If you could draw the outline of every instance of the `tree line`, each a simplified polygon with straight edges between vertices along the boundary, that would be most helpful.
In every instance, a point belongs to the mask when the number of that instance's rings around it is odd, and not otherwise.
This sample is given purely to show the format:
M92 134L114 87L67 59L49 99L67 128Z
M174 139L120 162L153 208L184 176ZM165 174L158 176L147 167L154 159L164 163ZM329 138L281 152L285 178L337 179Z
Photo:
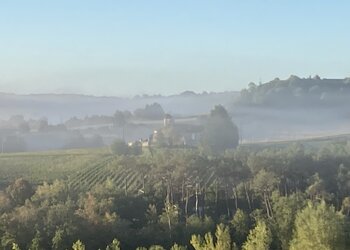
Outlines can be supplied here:
M316 249L346 249L349 243L350 185L350 144L346 142L331 143L319 149L306 148L302 145L296 144L284 148L272 147L255 148L246 146L210 156L196 149L160 149L151 154L118 156L118 164L124 168L138 170L142 175L143 183L139 190L133 192L118 187L109 179L86 191L71 187L67 180L60 180L35 186L22 178L16 180L0 193L0 225L1 249L177 249ZM204 182L203 175L208 176Z

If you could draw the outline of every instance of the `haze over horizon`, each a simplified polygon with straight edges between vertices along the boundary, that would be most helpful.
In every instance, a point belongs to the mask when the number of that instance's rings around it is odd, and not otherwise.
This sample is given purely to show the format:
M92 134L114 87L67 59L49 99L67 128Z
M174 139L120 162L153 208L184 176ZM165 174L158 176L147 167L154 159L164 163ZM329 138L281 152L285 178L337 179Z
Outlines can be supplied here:
M347 32L350 27L350 18L347 12L350 6L347 1L338 1L336 5L330 1L285 2L277 1L179 1L174 2L152 1L129 1L125 2L105 1L65 1L55 2L33 1L1 1L0 6L0 49L2 53L0 59L0 92L23 94L38 93L67 93L103 96L132 96L140 94L159 94L168 95L180 93L186 90L198 92L211 91L215 92L241 90L250 82L267 82L276 77L284 79L292 75L303 77L316 74L326 78L344 78L350 75L349 49L350 36Z

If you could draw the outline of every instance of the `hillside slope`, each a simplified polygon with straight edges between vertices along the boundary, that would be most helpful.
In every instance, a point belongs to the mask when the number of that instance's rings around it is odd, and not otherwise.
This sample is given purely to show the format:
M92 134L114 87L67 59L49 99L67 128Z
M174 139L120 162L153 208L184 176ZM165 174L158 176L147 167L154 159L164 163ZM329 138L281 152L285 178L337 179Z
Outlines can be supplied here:
M188 91L178 95L168 96L139 96L132 98L110 97L100 97L80 95L45 94L39 95L28 95L0 94L0 119L8 118L13 115L23 115L28 118L40 118L44 116L48 118L50 123L58 123L63 122L74 116L79 117L83 117L89 115L112 115L117 110L128 110L132 112L136 109L143 108L146 104L159 103L167 113L184 116L208 113L213 106L219 104L227 106L238 96L239 92L206 93L198 94Z

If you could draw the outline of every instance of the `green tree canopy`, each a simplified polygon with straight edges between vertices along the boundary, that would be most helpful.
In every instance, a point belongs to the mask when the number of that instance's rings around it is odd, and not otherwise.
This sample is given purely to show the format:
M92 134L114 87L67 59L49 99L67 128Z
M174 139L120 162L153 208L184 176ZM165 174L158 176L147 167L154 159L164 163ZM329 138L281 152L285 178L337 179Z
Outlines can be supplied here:
M117 155L127 155L129 150L128 146L124 141L119 139L120 140L115 140L110 147L110 148L112 152L113 153Z
M114 239L111 244L109 244L106 248L106 250L118 250L122 249L120 247L120 242L116 239Z
M216 237L216 243L211 233L209 233L205 234L204 239L199 235L192 235L191 241L190 242L194 249L197 250L228 250L235 249L235 245L231 240L230 232L229 231L229 227L228 227L223 224L219 224L217 227L215 235Z
M85 245L79 240L74 243L73 244L72 249L75 250L85 250Z
M344 217L340 213L336 212L333 206L327 206L324 200L319 203L315 203L309 202L307 206L297 214L295 222L295 229L293 239L292 239L290 248L291 250L304 249L315 250L346 249L345 245L344 226Z
M232 121L226 110L223 106L219 105L214 107L206 121L204 127L201 137L201 145L205 152L217 154L223 152L227 149L234 148L238 146L239 140L238 128Z
M249 215L242 210L240 209L238 209L235 214L231 222L232 227L233 225L234 231L234 235L235 241L239 244L243 243L243 242L246 238L249 232L249 228L250 224Z
M272 238L271 233L265 222L259 220L256 226L253 230L251 230L248 236L247 240L244 244L242 249L245 250L268 250L272 241Z

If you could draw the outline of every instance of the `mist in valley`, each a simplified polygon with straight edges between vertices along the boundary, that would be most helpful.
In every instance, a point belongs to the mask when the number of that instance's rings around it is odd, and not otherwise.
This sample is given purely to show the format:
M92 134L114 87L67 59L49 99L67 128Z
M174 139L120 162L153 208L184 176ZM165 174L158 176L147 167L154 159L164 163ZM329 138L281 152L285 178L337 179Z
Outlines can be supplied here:
M300 250L344 250L350 247L350 83L349 59L350 29L350 1L264 1L258 0L236 1L229 0L213 1L178 0L174 1L93 1L89 0L31 1L0 1L0 250L97 250Z
M148 139L155 130L162 128L165 114L173 115L175 123L201 125L201 117L206 116L215 105L221 105L226 108L239 130L240 143L253 143L303 139L333 136L350 133L350 112L348 108L350 92L350 84L348 79L322 79L318 76L306 78L292 76L285 80L276 79L263 84L250 83L246 88L239 92L204 93L198 94L190 91L186 91L178 95L168 96L137 96L133 98L107 97L100 97L77 95L21 95L1 94L0 120L0 133L2 140L2 151L34 151L88 147L98 147L111 144L114 140L119 139L129 142ZM123 114L123 125L118 124L118 112Z

